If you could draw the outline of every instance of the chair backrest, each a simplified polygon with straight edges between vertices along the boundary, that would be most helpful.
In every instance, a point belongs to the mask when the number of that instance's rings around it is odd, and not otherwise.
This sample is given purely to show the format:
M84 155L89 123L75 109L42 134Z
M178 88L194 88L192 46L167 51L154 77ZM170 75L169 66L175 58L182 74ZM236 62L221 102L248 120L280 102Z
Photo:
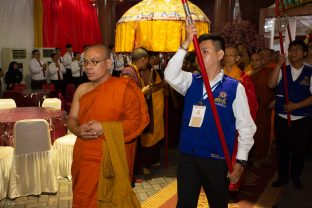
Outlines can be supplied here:
M16 104L14 100L13 99L9 99L10 98L6 99L0 99L0 109L16 108Z
M51 149L51 141L50 134L49 125L47 121L43 119L27 119L23 120L20 120L15 123L14 128L14 136L15 154L25 154L35 152L43 152L47 151Z
M28 106L28 105L25 100L25 98L23 96L21 91L15 90L6 90L8 91L4 91L2 95L3 98L9 98L14 100L16 104L17 107L23 107Z
M45 98L42 104L42 107L48 107L56 109L61 109L62 102L61 101L59 98Z
M75 85L71 84L67 84L66 86L65 93L65 98L66 100L71 102L73 99L73 98L75 91Z
M53 83L47 84L49 83L45 83L42 85L42 89L45 90L52 90L50 91L55 90L55 85Z
M22 91L27 89L27 86L24 84L14 84L12 88L14 90Z

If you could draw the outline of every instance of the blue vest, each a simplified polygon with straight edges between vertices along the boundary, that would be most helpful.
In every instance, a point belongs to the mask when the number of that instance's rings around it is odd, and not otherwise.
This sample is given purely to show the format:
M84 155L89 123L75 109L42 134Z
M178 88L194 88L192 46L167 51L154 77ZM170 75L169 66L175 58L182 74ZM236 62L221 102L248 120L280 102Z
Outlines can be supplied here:
M305 65L301 73L297 79L297 80L293 81L291 73L291 67L289 64L286 68L287 81L288 85L288 91L289 101L296 103L301 101L311 96L310 87L310 81L312 74L312 69ZM286 114L283 107L285 103L284 92L284 78L283 76L277 87L276 92L276 102L275 109L276 113L281 114ZM312 116L312 105L306 107L294 110L295 111L290 112L291 115L298 116Z
M184 99L185 102L182 120L182 125L180 135L179 151L195 156L206 158L213 158L224 159L224 155L213 116L210 104L208 98L203 101L203 78L199 75L193 75L192 83L187 92ZM235 100L238 81L237 81L225 75L214 90L213 94L221 124L230 155L232 155L234 143L236 136L235 119L232 107L233 101ZM200 100L206 108L204 119L201 127L199 128L189 126L192 110L194 105L198 105Z

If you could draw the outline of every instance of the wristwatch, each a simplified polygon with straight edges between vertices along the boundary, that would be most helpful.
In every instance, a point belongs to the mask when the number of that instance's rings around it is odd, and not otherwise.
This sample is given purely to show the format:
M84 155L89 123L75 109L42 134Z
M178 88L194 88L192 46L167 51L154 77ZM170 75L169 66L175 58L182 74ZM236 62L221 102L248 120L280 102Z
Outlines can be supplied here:
M236 163L240 164L242 167L246 167L247 165L247 161L245 160L236 159Z

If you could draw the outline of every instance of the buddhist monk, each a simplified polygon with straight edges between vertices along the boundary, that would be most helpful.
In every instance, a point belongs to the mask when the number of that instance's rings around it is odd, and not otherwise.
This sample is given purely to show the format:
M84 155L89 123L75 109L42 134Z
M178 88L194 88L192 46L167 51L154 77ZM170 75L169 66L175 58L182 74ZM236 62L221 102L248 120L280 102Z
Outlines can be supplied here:
M100 166L103 153L102 143L106 139L103 131L102 122L113 121L120 121L122 125L123 134L125 142L125 149L129 171L129 177L132 177L134 159L136 144L135 138L139 135L147 125L149 121L148 112L142 92L131 79L111 77L109 70L112 64L109 55L108 49L103 45L98 44L90 47L86 50L82 64L90 82L84 83L79 86L75 92L67 124L70 131L77 136L77 139L74 148L72 169L73 183L73 208L93 208L97 207L97 193L99 181Z
M263 67L272 69L273 70L275 69L277 60L276 59L276 52L272 49L268 48L264 48L260 53L261 56L263 61Z
M164 88L166 84L161 78L158 71L156 69L158 68L160 61L159 54L154 52L149 52L149 63L148 70L146 70L141 73L145 86L150 85L150 93L146 95L149 96L149 99L152 99L152 104L151 108L148 112L152 111L152 117L150 114L150 121L153 124L148 127L150 127L149 131L145 131L141 136L141 142L144 156L143 165L144 166L143 173L146 174L150 173L149 168L153 165L161 165L158 163L160 160L160 149L162 141L161 141L164 137Z
M250 113L254 121L256 118L257 111L258 109L258 105L255 91L254 86L249 76L242 71L237 65L239 62L241 58L240 56L237 48L233 46L226 46L223 61L224 74L229 76L237 80L244 86L248 102ZM242 179L239 182L235 183L230 183L229 188L230 191L237 191L239 190L241 185ZM232 158L236 158L237 146L237 141L235 144L233 153Z
M262 57L260 53L255 53L251 55L251 64L250 77L254 84L259 107L257 114L256 122L257 130L254 136L254 140L255 142L253 147L251 151L251 157L254 161L253 165L256 167L260 165L260 162L265 162L261 159L265 159L269 151L270 141L271 120L272 110L270 107L271 102L274 100L274 91L267 86L268 78L273 70L269 67L264 67Z
M240 57L238 51L236 47L229 46L225 48L225 54L223 59L224 69L224 73L229 76L237 80L240 80L241 76L241 70L237 65L238 61L239 63Z
M245 89L248 100L248 103L250 108L250 112L253 119L255 120L257 111L258 109L258 105L255 91L254 86L249 76L242 71L237 65L238 61L239 63L240 57L237 48L232 46L229 46L225 48L225 52L223 60L224 70L224 74L225 74L241 82Z

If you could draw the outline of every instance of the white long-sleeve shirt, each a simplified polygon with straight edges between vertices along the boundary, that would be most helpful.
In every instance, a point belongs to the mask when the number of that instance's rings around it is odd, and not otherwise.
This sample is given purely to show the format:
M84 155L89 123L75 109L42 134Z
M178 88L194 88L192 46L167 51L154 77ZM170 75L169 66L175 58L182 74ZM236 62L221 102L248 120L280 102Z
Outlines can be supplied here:
M58 73L56 72L60 71L59 75L60 74L61 81L62 79L63 81L63 75L66 71L66 70L63 64L61 63L59 63L60 67L59 68L57 67L56 66L55 62L53 62L48 65L48 69L50 76L51 80L59 80L58 77Z
M64 67L67 69L70 69L72 61L73 55L72 57L72 53L68 52L67 52L63 55L63 59L62 59Z
M41 59L39 64L39 61L37 59L33 58L32 58L30 62L29 69L31 74L32 80L46 80L47 76L47 72L43 73L43 68L42 66L46 63L42 60ZM41 66L40 64L41 62ZM44 75L45 73L45 77Z
M234 115L236 119L235 124L237 130L239 134L238 139L238 146L237 159L247 160L249 151L254 143L253 137L256 130L256 126L250 114L247 97L243 85L239 83L237 88L236 97L234 101L232 106ZM192 72L186 72L182 70L183 61L186 54L186 51L179 49L175 55L171 58L164 72L165 78L168 84L178 92L184 96L192 83ZM222 80L224 74L222 69L221 71L214 79L210 81L210 86L213 86L217 83ZM204 84L203 86L203 95L205 100L207 98L206 91Z
M300 68L298 69L294 68L291 64L290 67L291 65L291 70L292 80L295 81L296 81L302 72L303 70L304 65L307 65L305 64ZM292 115L290 112L290 119L293 120L297 120L302 118L305 116L298 116ZM279 84L282 78L282 70L280 70L278 78L278 82ZM310 91L312 95L312 77L310 77ZM278 116L283 117L281 118L287 119L287 115L283 114L278 114Z
M72 77L81 77L82 72L81 69L81 68L79 64L78 60L74 60L71 64L71 67Z

